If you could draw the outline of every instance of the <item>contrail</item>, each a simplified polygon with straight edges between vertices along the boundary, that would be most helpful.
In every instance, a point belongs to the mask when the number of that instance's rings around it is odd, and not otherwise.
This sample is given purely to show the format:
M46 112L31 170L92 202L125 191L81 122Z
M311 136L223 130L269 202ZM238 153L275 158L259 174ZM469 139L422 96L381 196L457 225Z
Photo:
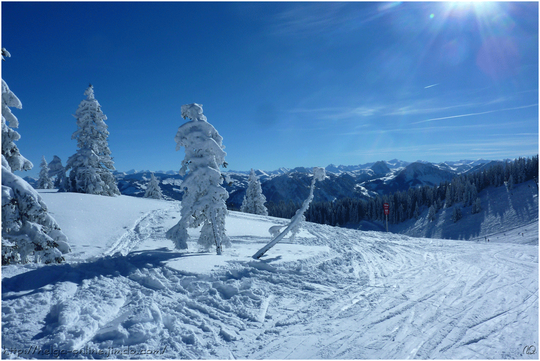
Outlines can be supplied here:
M429 85L424 88L425 89L426 89L439 85L439 83L437 83L435 84Z
M502 111L514 110L527 108L535 106L538 106L538 103L534 104L524 106L509 108L494 110L487 111L483 112L464 114L451 116L436 118L429 119L412 123L413 124L417 124L438 120L442 120L456 118L480 115L492 113Z

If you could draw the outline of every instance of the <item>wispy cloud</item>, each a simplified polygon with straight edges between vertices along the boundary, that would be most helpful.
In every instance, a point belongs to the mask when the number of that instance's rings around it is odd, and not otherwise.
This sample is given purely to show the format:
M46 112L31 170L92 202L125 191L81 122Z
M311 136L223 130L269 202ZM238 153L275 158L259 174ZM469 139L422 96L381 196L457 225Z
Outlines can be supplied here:
M294 109L289 112L294 113L308 113L314 115L314 118L324 120L341 120L353 118L364 117L368 117L373 116L379 113L384 107L374 105L372 106L344 107L339 107L307 108L300 108Z
M423 102L417 102L417 104L409 105L393 109L385 113L384 115L396 115L401 116L408 115L427 114L431 114L452 109L468 107L479 105L476 103L464 103L453 105L444 105L428 107L423 106Z
M379 127L375 129L360 129L330 134L333 136L362 135L373 135L396 134L420 134L432 132L447 132L471 130L478 131L482 129L488 129L492 130L496 129L500 130L507 129L514 129L519 126L528 125L532 123L529 121L512 121L514 122L498 123L494 124L490 123L482 123L459 125L454 125L432 126L389 128L383 129ZM508 136L512 135L519 136L538 136L538 133L518 133L516 134L503 133L499 134L488 135L490 136Z
M474 113L462 114L450 116L435 118L428 119L416 122L411 123L413 124L418 124L435 121L440 120L452 119L457 118L474 116L493 113L505 111L515 110L528 108L536 106L538 106L538 103L534 104L532 104L523 106L507 108L487 111Z
M309 35L327 33L337 31L345 32L354 30L366 23L378 18L391 9L380 10L374 6L368 5L361 8L345 3L330 2L326 3L307 3L291 4L287 9L276 16L274 20L273 29L273 33L284 35L309 36Z
M405 160L412 155L422 154L426 154L432 157L453 157L477 159L482 157L491 158L520 156L528 154L536 154L538 147L538 141L536 137L532 137L524 141L522 137L511 137L504 139L486 139L475 141L466 141L442 143L430 144L416 144L400 146L377 147L377 149L359 149L348 153L347 156L358 156L387 155L393 158L398 156Z
M429 85L424 87L424 89L426 89L434 87L440 84L437 83L435 84Z

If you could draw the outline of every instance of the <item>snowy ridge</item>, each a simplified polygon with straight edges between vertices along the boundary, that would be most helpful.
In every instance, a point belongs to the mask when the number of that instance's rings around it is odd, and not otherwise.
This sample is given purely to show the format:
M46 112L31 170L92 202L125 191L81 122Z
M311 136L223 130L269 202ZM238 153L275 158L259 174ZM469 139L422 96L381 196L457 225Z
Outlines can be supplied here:
M51 358L35 350L70 350L60 358L112 358L90 352L136 352L129 357L141 359L140 350L152 350L151 358L337 359L474 358L534 358L538 355L524 355L524 348L538 341L538 230L530 230L529 237L536 237L536 244L519 244L518 234L505 237L504 242L493 243L415 238L403 235L359 231L306 223L293 243L283 240L258 262L250 258L255 251L271 239L267 228L285 221L271 217L229 212L225 225L233 247L224 249L223 256L197 252L196 237L185 252L171 250L172 242L164 238L165 231L179 219L179 203L121 196L113 198L63 193L63 202L50 201L60 195L43 191L42 195L77 251L67 257L67 264L55 266L33 265L4 267L2 274L2 319L4 358L10 353L23 358ZM123 217L117 229L105 222L111 235L96 233L92 243L69 232L76 228L68 227L69 215L81 207L81 201L89 209L100 209L89 221L79 221L76 227L88 230L129 208L131 217ZM101 197L116 203L104 208L93 206ZM198 230L190 230L190 235L197 236Z

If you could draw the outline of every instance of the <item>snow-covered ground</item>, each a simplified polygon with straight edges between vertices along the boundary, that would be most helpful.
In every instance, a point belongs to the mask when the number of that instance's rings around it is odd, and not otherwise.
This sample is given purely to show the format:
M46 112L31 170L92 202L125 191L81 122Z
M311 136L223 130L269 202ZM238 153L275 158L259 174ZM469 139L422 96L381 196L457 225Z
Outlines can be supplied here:
M417 237L422 237L484 241L488 239L492 242L510 242L538 244L538 188L535 181L531 180L514 186L511 190L504 186L498 187L489 187L478 194L482 209L481 213L471 214L471 206L463 208L461 203L449 208L444 208L438 211L433 222L428 221L428 209L424 211L418 220L413 219L396 225L390 225L390 231ZM454 207L462 208L463 218L455 223L451 220Z
M188 251L179 252L172 249L172 242L164 238L165 231L178 221L180 203L121 196L115 198L42 191L43 199L69 239L73 251L64 265L37 265L2 267L2 357L46 358L107 358L300 359L403 359L410 358L463 359L538 358L538 238L538 228L530 232L531 243L524 245L515 229L495 243L420 238L376 232L365 232L306 223L294 242L285 239L259 260L250 257L271 239L268 230L270 226L287 223L282 219L230 212L225 224L233 245L222 256L198 251L196 245L197 230L190 231L193 238Z

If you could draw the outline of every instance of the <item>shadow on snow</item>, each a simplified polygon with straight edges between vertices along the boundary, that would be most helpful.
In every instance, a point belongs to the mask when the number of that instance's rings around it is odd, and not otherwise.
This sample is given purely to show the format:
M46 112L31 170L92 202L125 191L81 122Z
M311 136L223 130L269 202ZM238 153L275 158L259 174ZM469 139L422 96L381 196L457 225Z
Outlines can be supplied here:
M180 258L202 256L206 255L207 253L172 252L165 248L146 251L134 251L125 256L119 255L108 256L95 259L83 263L73 264L66 263L58 265L49 265L11 277L2 279L2 299L7 300L20 297L22 295L5 295L9 292L16 292L33 291L30 293L39 293L41 288L63 282L71 282L81 285L83 280L90 279L101 276L111 277L122 276L126 277L138 269L143 268L163 266L165 262L173 259Z

